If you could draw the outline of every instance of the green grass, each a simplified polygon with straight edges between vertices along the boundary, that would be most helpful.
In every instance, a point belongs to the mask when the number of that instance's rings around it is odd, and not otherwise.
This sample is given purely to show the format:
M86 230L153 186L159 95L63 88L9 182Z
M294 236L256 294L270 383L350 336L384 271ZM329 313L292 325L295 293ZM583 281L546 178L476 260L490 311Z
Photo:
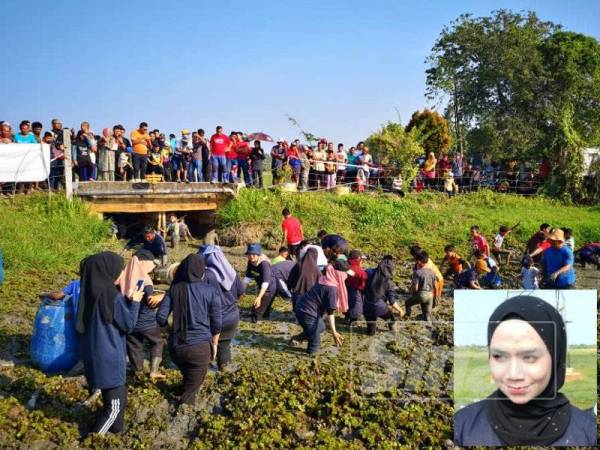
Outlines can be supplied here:
M463 406L486 397L495 390L495 385L490 378L487 349L479 347L454 347L454 400L456 406ZM597 386L596 347L583 348L579 347L568 350L568 365L584 377L580 380L567 381L560 391L568 397L572 404L582 409L590 408L597 402Z
M318 230L323 229L344 235L352 245L370 253L405 255L410 244L418 243L428 250L437 259L441 259L444 245L454 243L463 254L468 251L468 232L471 225L478 224L490 241L502 223L511 226L520 221L522 225L506 238L507 245L521 248L544 221L556 226L573 228L577 244L600 240L600 206L586 207L567 206L543 197L530 198L514 195L497 194L490 191L485 191L457 196L451 199L436 193L411 194L402 199L391 194L374 195L364 194L353 194L342 196L326 193L287 193L279 191L255 190L243 189L236 200L231 202L218 212L222 228L239 229L250 226L260 226L265 232L265 241L281 239L280 225L282 208L287 205L293 213L301 219L306 236L315 236Z

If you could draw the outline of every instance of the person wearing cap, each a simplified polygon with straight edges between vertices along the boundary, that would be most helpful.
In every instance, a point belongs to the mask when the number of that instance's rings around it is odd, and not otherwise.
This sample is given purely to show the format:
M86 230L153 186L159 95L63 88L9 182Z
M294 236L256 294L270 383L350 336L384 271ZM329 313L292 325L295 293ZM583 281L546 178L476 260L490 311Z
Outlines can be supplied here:
M211 135L210 142L211 160L212 172L211 183L226 181L226 154L229 150L231 146L231 142L228 136L224 134L222 126L217 126L215 134Z
M542 259L544 286L547 289L569 289L573 288L576 280L575 272L573 268L574 260L574 256L573 252L568 246L564 245L565 240L563 231L559 228L555 228L548 237L551 247L547 249L543 252Z
M263 254L261 245L257 243L248 244L246 253L248 261L244 283L247 286L252 280L256 282L258 292L254 302L251 315L253 323L263 319L267 319L270 315L273 300L277 291L276 281L272 274L272 269L271 264L267 256Z
M348 294L349 308L345 315L347 323L350 324L360 319L363 314L364 293L368 277L367 272L362 268L361 261L365 258L361 251L355 249L350 252L348 259L349 268L352 270L353 274L347 278L345 282Z
M145 122L141 122L138 129L132 131L130 136L133 147L133 153L134 181L144 180L146 172L148 157L148 152L152 145L150 136L148 132L148 124Z

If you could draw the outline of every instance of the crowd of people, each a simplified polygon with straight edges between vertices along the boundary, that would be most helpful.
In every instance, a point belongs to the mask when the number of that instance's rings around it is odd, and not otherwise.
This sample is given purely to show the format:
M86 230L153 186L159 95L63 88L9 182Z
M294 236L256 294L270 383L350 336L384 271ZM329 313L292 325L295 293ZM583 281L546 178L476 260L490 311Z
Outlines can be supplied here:
M150 379L156 380L164 378L160 368L163 355L163 333L169 323L168 344L170 358L183 374L181 403L193 404L212 360L219 370L226 371L231 360L231 343L236 334L241 315L238 301L245 292L255 296L248 315L252 322L268 320L277 297L291 302L294 316L303 331L289 340L291 346L306 346L307 354L314 354L320 350L322 334L328 327L335 345L342 346L345 339L336 326L336 314L342 315L347 326L361 326L361 319L366 320L366 333L371 336L377 333L379 318L392 330L395 321L412 316L413 307L420 307L420 319L432 325L432 308L441 300L446 278L453 280L455 289L498 288L501 283L499 266L509 264L514 250L505 247L505 238L515 227L500 226L491 248L477 225L470 227L472 254L466 258L460 256L452 244L447 245L439 269L426 250L416 245L410 248L413 265L408 292L394 285L395 258L384 255L375 267L364 267L365 257L359 249L350 249L345 237L322 230L314 239L306 239L300 220L285 207L281 225L283 240L275 259L268 258L259 243L247 244L247 267L242 277L231 264L219 246L202 244L198 252L169 267L170 286L166 292L156 289L151 275L157 266L167 267L167 242L173 235L165 237L148 225L141 238L130 241L126 247L135 252L127 265L121 256L111 252L105 252L86 257L80 264L80 279L69 284L62 292L43 295L54 299L72 295L76 311L76 328L81 336L81 353L89 389L101 391L104 405L93 430L99 433L123 431L126 400L127 358L134 378L143 378L146 347L150 355ZM543 223L527 244L519 277L523 289L568 289L574 286L574 239L570 229L551 228Z
M296 184L298 190L330 190L339 185L350 186L354 191L363 192L371 186L403 194L405 190L419 191L430 189L446 192L450 196L462 191L466 192L485 188L533 195L552 169L546 159L536 169L528 163L511 160L504 163L484 162L477 154L467 160L461 152L441 153L436 157L432 152L414 162L419 168L418 175L409 186L405 186L397 168L376 164L368 146L362 141L348 148L342 143L335 144L322 137L315 145L294 140L278 139L270 149L262 146L272 138L261 133L247 135L239 130L225 134L222 126L217 126L214 134L208 138L203 129L180 131L179 136L164 133L157 129L150 129L147 123L143 122L127 136L125 128L120 124L102 130L101 134L96 134L87 122L82 122L79 130L69 129L71 148L65 148L63 125L59 119L52 119L50 130L44 131L42 123L24 120L19 125L19 132L14 132L10 123L6 121L0 122L0 144L13 143L49 143L51 154L49 181L51 189L64 188L64 159L67 151L71 158L73 179L80 181L142 181L149 175L158 176L158 180L172 182L211 182L242 183L249 187L264 188L264 172L270 169L273 186L287 182ZM21 183L18 191L33 190L40 185ZM270 168L264 167L270 160Z

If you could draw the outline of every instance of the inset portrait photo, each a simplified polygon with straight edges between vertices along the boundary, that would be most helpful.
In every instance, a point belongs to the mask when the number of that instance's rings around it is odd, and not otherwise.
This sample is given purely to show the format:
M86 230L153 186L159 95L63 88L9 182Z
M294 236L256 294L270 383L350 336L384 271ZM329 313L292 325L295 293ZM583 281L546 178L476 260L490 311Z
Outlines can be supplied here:
M454 444L461 446L596 446L597 438L596 414L597 390L597 295L595 290L476 291L456 290L454 294Z

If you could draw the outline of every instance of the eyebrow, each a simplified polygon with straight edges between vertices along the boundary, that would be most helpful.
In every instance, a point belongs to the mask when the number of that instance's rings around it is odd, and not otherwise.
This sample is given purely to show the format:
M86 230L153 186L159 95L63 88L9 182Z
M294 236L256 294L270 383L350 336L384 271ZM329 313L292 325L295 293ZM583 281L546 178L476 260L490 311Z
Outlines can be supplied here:
M538 355L541 353L539 349L525 349L517 352L518 357L519 356L525 356ZM489 353L502 356L510 356L510 352L507 352L499 349L493 348L491 348Z

